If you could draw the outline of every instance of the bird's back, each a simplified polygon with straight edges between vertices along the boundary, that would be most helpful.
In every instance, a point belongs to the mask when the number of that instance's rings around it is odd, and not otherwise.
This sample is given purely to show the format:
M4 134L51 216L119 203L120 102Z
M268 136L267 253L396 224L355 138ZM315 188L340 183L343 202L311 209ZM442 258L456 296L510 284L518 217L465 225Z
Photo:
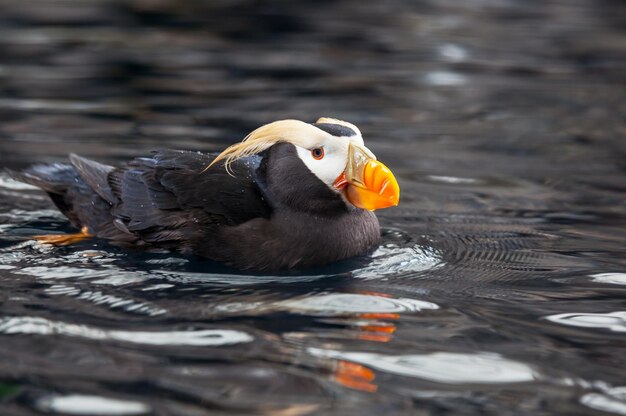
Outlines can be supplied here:
M217 167L205 170L216 155L197 152L170 150L161 150L148 157L136 158L120 168L106 165L74 155L70 156L70 164L37 165L19 173L11 172L15 178L45 190L59 209L78 228L87 227L92 234L119 242L142 245L149 244L174 247L193 253L196 244L221 226L236 225L257 217L267 218L270 211L254 181L260 158L256 155L243 159L232 165L233 175Z

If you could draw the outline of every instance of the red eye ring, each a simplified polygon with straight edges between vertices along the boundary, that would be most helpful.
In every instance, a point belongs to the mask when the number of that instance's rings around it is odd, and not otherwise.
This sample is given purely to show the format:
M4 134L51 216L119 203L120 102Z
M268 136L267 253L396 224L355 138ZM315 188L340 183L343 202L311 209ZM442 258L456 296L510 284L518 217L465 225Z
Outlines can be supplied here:
M324 155L324 148L322 147L318 147L311 149L311 153L312 157L316 160L320 160L323 159Z

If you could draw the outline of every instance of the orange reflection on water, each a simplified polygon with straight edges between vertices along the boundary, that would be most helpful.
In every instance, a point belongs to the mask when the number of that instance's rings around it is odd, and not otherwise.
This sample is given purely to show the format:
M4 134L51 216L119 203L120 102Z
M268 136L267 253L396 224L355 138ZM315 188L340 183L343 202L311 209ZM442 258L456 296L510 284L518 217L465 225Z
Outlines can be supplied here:
M395 332L397 328L395 324L390 322L374 322L370 324L361 325L360 329L365 332L358 336L359 339L377 342L389 342L391 339L391 335ZM359 315L360 318L370 320L375 320L388 319L395 320L399 319L400 314L390 313L364 313Z
M385 343L390 341L391 340L391 336L386 334L382 334L362 333L364 334L359 334L358 339L369 341L377 342L381 342Z
M383 333L392 334L393 334L397 328L396 327L395 325L377 325L371 324L373 325L367 325L359 327L364 331L377 332Z
M374 371L362 365L343 360L339 360L335 372L334 379L340 384L345 387L353 389L372 393L378 391L378 386L374 383L375 375ZM375 342L389 342L397 328L393 322L372 322L372 323L359 324L359 328L363 333L358 334L358 339ZM400 315L396 313L362 313L357 315L359 319L370 320L395 320L399 319ZM379 296L382 294L375 294Z
M375 378L375 373L370 369L359 364L354 363L342 360L339 360L335 372L334 379L341 385L352 389L370 392L377 392L378 386L372 382Z
M361 318L366 319L392 319L396 320L400 318L400 314L394 313L364 313L359 315Z

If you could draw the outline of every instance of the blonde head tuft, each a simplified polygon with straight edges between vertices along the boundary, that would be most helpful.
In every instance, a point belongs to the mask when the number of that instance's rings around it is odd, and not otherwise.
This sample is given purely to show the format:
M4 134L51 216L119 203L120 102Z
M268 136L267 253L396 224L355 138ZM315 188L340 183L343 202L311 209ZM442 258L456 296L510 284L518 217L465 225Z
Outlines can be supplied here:
M325 133L321 130L308 123L297 120L288 119L277 121L261 126L246 136L242 142L233 145L227 148L213 160L205 170L217 163L223 160L226 170L230 172L229 167L231 163L240 158L257 154L280 142L288 142L306 148L319 137L321 139ZM343 124L348 125L358 131L356 128L348 123ZM340 124L336 119L333 124ZM332 120L324 118L322 120Z

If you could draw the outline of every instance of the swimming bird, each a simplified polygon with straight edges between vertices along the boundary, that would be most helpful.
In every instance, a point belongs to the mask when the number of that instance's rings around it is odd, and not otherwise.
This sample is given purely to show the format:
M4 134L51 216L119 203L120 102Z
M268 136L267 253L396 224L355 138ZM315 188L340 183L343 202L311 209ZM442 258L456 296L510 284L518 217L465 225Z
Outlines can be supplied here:
M352 123L324 117L312 123L295 120L279 120L260 127L249 134L242 142L232 145L219 154L177 150L157 150L149 157L138 157L118 168L71 154L68 163L35 165L22 172L11 172L15 178L45 190L56 206L81 232L75 234L36 236L40 242L64 245L94 236L124 245L169 248L215 260L242 270L272 271L313 267L364 254L380 241L379 221L372 211L397 205L399 201L399 186L393 174L365 145L360 130Z

